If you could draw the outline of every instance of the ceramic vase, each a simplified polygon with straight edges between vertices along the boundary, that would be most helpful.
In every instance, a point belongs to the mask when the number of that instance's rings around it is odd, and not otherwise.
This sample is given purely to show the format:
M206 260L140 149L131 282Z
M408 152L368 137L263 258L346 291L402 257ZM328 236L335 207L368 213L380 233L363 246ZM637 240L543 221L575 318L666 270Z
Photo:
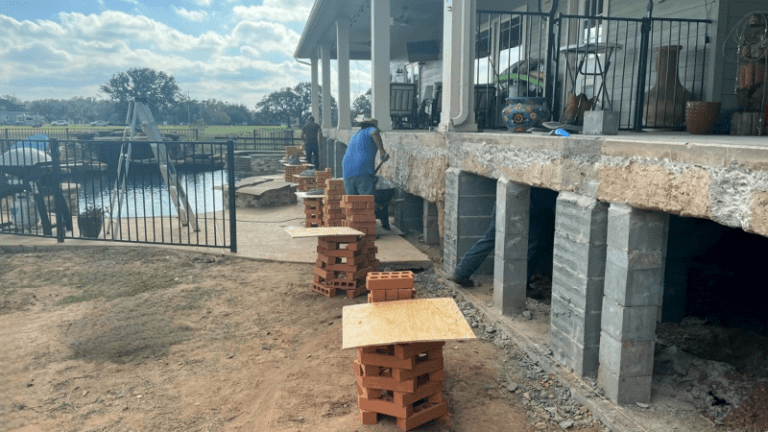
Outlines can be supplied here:
M533 127L538 127L549 118L550 112L545 98L541 97L522 97L518 98L510 98L506 99L507 105L503 108L502 113L503 119L508 129L513 132L524 132Z
M666 127L677 128L683 125L685 118L685 103L691 99L691 93L683 87L679 80L678 61L681 45L660 46L654 49L656 64L656 84L645 93L644 104L644 118L646 127Z

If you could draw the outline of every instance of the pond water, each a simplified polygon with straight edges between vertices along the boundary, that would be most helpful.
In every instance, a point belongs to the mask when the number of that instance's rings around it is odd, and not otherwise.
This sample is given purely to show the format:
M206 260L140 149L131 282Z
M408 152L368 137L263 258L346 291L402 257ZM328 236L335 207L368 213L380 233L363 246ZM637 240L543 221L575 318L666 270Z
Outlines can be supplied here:
M170 196L168 187L157 169L132 169L125 183L126 194L118 194L114 204L115 210L120 204L120 216L128 217L177 216L177 211ZM180 181L186 191L189 203L195 214L226 211L221 186L227 184L227 170L216 170L216 171L178 173ZM78 201L79 212L91 207L109 208L112 197L115 192L116 172L98 177L90 177L82 179L78 182Z

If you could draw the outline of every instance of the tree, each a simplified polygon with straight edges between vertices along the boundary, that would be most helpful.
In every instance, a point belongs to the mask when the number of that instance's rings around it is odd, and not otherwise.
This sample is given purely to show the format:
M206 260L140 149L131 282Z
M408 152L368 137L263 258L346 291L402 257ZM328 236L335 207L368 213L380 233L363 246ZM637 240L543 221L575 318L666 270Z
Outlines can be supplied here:
M353 121L357 116L367 117L371 117L371 108L372 104L371 89L369 89L366 93L362 94L356 98L353 102L351 112L352 110L352 117Z
M311 114L311 83L304 82L297 85L293 88L287 87L266 96L256 105L256 119L261 123L268 124L285 123L289 128L293 126L295 119L295 124L302 125ZM331 98L331 115L335 114L336 103L335 99ZM320 106L322 107L322 93L319 97Z
M111 99L117 103L120 112L126 113L130 97L145 98L152 113L160 116L161 112L168 111L177 104L179 88L174 77L163 72L147 68L132 68L125 72L117 73L105 84L100 87L101 91L109 95Z

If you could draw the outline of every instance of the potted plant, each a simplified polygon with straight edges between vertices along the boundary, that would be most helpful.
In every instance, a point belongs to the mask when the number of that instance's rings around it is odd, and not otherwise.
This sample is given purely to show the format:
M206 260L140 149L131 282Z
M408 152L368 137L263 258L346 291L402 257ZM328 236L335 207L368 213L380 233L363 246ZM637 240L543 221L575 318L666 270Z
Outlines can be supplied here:
M93 207L88 207L83 211L78 214L78 226L81 236L93 238L98 237L101 231L103 223L104 212L103 208L92 206Z

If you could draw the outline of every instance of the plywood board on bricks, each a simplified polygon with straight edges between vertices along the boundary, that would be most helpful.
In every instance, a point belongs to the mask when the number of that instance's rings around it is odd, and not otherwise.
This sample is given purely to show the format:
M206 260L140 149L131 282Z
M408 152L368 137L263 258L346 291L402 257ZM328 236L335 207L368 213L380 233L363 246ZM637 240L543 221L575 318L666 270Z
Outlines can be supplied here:
M346 227L314 227L292 226L287 226L283 229L293 238L317 237L330 236L362 236L364 233L355 229Z
M343 349L366 346L385 345L401 343L475 339L475 336L453 298L433 298L359 304L343 306Z
M323 199L324 195L323 194L317 195L318 194L309 195L305 192L294 192L298 199L312 198Z

